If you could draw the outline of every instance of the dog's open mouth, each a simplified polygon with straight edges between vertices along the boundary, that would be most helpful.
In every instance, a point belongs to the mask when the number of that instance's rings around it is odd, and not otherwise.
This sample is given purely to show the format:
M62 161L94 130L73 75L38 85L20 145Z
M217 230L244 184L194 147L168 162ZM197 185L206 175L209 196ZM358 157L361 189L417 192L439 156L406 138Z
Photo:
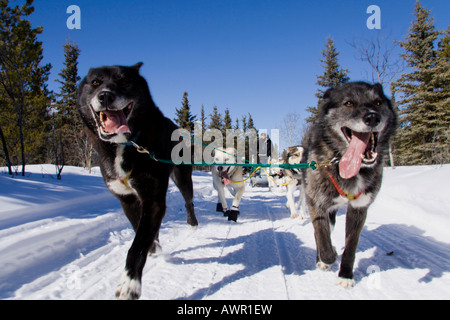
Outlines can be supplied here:
M222 171L220 174L222 182L222 184L224 184L226 186L231 183L231 179L230 179L227 171Z
M378 154L377 154L376 150L378 139L378 132L356 132L347 127L340 128L349 144L349 145L345 153L339 161L340 176L345 179L349 179L358 174L362 164L368 165L369 166L375 163Z
M95 113L97 117L101 133L107 136L114 135L122 133L131 133L128 123L127 118L131 112L133 107L133 103L129 103L126 107L121 110L106 110Z

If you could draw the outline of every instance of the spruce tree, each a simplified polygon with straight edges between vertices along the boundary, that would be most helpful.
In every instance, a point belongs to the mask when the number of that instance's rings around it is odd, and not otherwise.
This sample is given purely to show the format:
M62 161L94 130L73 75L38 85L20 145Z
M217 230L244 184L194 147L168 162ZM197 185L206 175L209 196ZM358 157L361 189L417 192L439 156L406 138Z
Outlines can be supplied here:
M256 160L257 160L259 162L257 154L259 149L258 146L258 138L259 134L257 129L256 128L252 117L250 113L248 113L248 117L247 119L245 135L246 143L246 157L249 161ZM257 156L255 160L253 156L251 155Z
M230 110L227 108L226 107L223 121L223 125L222 130L225 137L226 131L227 130L232 129L232 121L230 113Z
M440 41L439 43L439 47L438 56L441 58L446 58L447 60L447 62L450 58L450 26L449 26L446 31L443 32L444 36Z
M248 113L247 128L248 129L255 129L253 130L257 131L255 126L254 123L253 119L250 113Z
M239 120L240 119L236 118L234 130L235 128L235 130L239 129Z
M442 32L444 36L438 44L436 63L432 70L432 78L431 83L434 88L433 92L436 111L436 117L434 141L432 147L432 151L433 163L440 163L438 164L450 163L450 26L446 31Z
M242 129L244 132L248 129L247 122L247 118L244 114L244 117L243 115L241 120L242 124Z
M398 80L392 85L397 107L399 111L400 128L394 141L395 147L394 152L400 164L414 165L440 163L445 143L445 134L448 134L449 118L448 99L448 87L449 82L448 71L448 63L438 57L434 46L440 32L435 30L434 23L429 11L416 2L415 11L415 18L404 41L399 43L404 50L402 56L411 72L402 74Z
M41 65L43 54L42 42L37 41L37 35L43 32L43 27L32 28L30 21L25 19L34 12L33 0L28 0L21 6L9 7L9 0L0 0L0 91L2 107L0 121L5 140L8 147L11 159L21 159L22 169L22 175L25 175L25 166L27 161L34 162L43 161L46 145L47 108L50 103L50 94L46 87L51 65Z
M207 119L205 113L204 106L202 103L201 110L201 120L200 118L201 123L202 135L203 137L203 135L206 130L207 129L206 124Z
M191 132L192 133L194 129L194 125L196 117L197 116L193 116L190 110L190 106L188 98L188 93L184 91L182 101L182 107L179 109L176 108L176 116L175 120L179 127L187 130Z
M340 86L341 85L349 80L348 73L350 72L346 69L342 69L338 62L338 57L339 53L334 46L334 42L332 38L327 38L327 42L325 48L322 52L323 59L319 59L324 69L324 71L322 75L317 76L317 80L316 84L320 86L315 96L319 99L317 105L318 106L322 103L323 96L325 92L328 88ZM306 109L312 114L305 120L309 123L314 123L316 118L318 114L318 107L315 107L308 106Z
M62 78L55 81L61 84L60 93L56 95L58 99L55 106L57 112L54 114L55 130L55 138L62 141L64 148L65 158L65 162L70 165L81 166L85 166L89 167L88 159L86 159L86 154L90 154L92 146L85 143L87 138L84 132L83 127L77 109L77 86L78 82L81 78L78 74L78 59L80 52L78 46L74 43L68 41L64 46L64 67L58 75ZM89 150L84 150L86 146Z
M213 112L214 113L210 114L210 123L208 127L210 129L217 129L221 131L222 131L223 126L222 121L222 117L218 110L217 106L214 106L213 108Z

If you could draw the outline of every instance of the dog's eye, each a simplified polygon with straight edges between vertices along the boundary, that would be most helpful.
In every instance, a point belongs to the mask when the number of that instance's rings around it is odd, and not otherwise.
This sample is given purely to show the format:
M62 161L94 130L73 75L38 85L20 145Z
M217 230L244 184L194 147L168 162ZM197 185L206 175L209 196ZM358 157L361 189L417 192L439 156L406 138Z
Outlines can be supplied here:
M377 106L381 106L382 102L382 101L378 99L376 100L375 100L374 104Z
M352 101L347 101L343 104L348 107L352 107L354 105Z
M102 82L99 80L96 79L91 82L92 86L96 87L100 86Z

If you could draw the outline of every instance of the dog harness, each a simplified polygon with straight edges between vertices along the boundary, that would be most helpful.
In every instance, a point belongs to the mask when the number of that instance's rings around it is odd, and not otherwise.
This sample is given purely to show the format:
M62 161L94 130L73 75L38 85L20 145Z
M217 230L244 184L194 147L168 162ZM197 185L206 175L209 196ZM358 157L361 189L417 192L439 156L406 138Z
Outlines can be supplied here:
M335 179L334 179L329 170L328 167L325 167L326 170L329 177L339 194L344 197L350 200L355 200L359 198L362 194L364 191L364 189L363 189L357 194L352 194L344 192L340 187Z

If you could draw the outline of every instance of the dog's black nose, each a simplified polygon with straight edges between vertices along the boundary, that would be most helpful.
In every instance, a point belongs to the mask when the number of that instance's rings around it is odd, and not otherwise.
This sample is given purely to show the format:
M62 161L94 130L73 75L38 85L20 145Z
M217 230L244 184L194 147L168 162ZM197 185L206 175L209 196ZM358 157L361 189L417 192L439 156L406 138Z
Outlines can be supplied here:
M370 112L366 114L363 119L364 119L364 123L368 126L373 127L375 127L380 123L381 119L379 114L374 112Z
M108 91L103 91L98 94L98 99L100 103L102 106L107 108L108 106L112 104L115 99L115 98L114 94Z
M221 172L223 171L223 167L222 166L218 166L217 169L220 173Z

